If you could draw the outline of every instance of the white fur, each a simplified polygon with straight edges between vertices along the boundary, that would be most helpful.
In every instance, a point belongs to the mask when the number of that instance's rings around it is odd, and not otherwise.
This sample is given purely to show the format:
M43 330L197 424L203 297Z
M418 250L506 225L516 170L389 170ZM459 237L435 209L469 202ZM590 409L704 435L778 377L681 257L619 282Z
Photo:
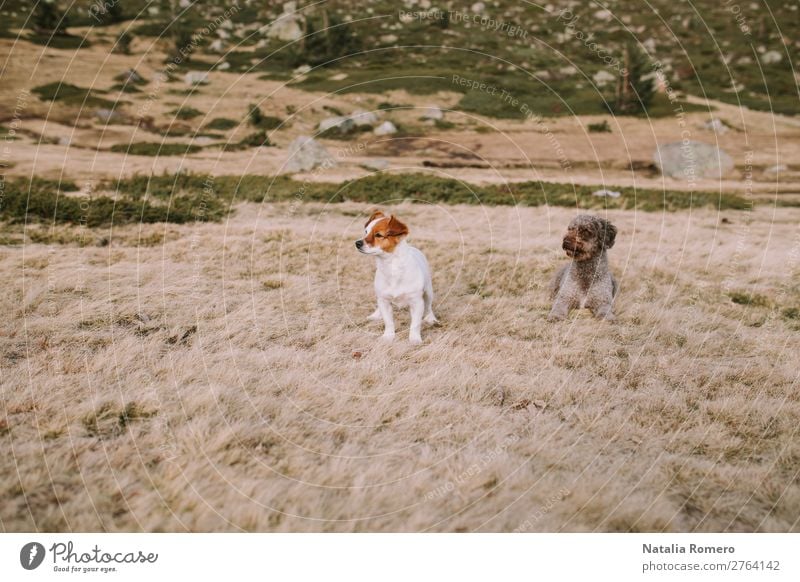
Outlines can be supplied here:
M370 247L365 242L360 252L376 256L377 267L374 284L378 307L368 318L372 320L383 319L385 327L383 338L389 341L393 340L395 333L393 314L393 306L410 308L411 318L409 341L413 344L421 344L421 325L423 321L428 324L435 324L437 320L432 310L433 293L431 276L427 260L421 251L402 240L390 254L377 247ZM366 229L367 235L377 221L372 221Z

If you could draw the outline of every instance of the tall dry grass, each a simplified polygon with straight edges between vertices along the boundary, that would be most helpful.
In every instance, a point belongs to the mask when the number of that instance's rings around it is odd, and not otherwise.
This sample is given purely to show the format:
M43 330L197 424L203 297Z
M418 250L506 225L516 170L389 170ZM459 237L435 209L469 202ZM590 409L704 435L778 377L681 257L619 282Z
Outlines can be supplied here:
M569 209L402 205L393 208L412 228L411 240L429 256L442 327L425 330L421 347L409 346L401 333L392 346L380 343L381 325L365 321L374 306L372 261L354 251L367 208L353 204L255 205L244 205L226 224L128 226L112 230L36 230L25 245L0 247L0 265L5 280L0 331L0 524L3 530L210 531L795 531L800 530L800 410L797 357L800 346L799 209L656 214L614 211L607 215L621 230L610 260L621 283L617 324L598 323L582 313L557 326L546 322L548 278L564 259L558 250L561 232L573 213ZM401 314L399 332L408 326L408 314Z

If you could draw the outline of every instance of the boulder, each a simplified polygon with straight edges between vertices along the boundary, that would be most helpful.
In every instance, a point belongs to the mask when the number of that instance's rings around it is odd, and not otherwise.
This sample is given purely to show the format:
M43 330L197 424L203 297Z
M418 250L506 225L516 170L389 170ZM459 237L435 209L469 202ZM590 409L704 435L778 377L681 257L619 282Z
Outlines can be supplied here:
M428 106L423 113L422 118L432 120L443 120L444 114L441 108L437 106Z
M270 25L267 28L266 33L267 37L286 42L298 41L303 36L302 25L302 16L296 13L296 2L287 2L283 7L284 12Z
M720 135L727 133L729 129L721 120L717 118L713 118L702 125L702 128L707 130L712 131Z
M343 116L337 116L322 120L318 126L318 132L322 133L330 130L337 129L340 134L347 134L353 131L356 126L355 122L349 117Z
M201 85L208 84L208 73L201 71L190 71L185 74L184 79L185 84L193 86L196 85Z
M373 130L373 133L378 136L390 135L396 133L398 131L396 126L390 121L385 121L380 125Z
M616 81L617 77L606 70L602 69L596 73L593 77L594 84L598 87L605 87L608 83Z
M783 55L779 52L775 50L770 50L761 55L760 59L763 64L767 65L776 64L782 61Z
M615 198L619 198L622 194L618 191L614 191L605 189L603 189L593 192L593 196L604 197Z
M387 169L390 164L386 159L369 159L364 161L360 164L362 168L369 170L377 171L381 171Z
M727 175L734 167L733 159L724 151L713 145L690 140L685 142L675 142L659 145L654 153L653 159L656 165L664 176L679 179L695 177L696 178L719 179Z
M290 143L288 154L288 158L284 168L284 172L291 173L309 171L317 167L322 166L330 167L337 164L334 159L325 147L311 137L305 136L300 136Z
M380 121L376 113L362 110L356 110L348 116L354 122L356 126L367 126L371 127L375 125Z

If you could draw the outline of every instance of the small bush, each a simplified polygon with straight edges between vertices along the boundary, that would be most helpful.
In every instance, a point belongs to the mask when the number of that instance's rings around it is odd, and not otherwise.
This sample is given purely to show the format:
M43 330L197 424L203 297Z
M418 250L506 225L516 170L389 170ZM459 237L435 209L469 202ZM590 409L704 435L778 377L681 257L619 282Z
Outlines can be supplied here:
M177 119L186 120L192 119L199 116L204 115L201 111L191 107L181 107L181 108L174 110L171 112Z
M611 133L611 129L606 119L599 123L592 123L588 124L587 128L590 133Z
M42 100L47 101L57 101L72 105L79 105L105 107L114 109L116 102L95 96L92 90L79 87L68 83L54 82L49 84L38 86L31 91Z
M203 127L206 129L215 130L221 130L223 131L231 129L237 126L239 124L234 120L226 118L215 118Z
M734 304L744 305L758 307L768 307L771 303L769 299L762 295L736 291L728 294Z
M284 122L280 118L272 116L265 115L258 106L253 104L250 107L248 114L248 121L250 125L259 129L272 130L278 128Z

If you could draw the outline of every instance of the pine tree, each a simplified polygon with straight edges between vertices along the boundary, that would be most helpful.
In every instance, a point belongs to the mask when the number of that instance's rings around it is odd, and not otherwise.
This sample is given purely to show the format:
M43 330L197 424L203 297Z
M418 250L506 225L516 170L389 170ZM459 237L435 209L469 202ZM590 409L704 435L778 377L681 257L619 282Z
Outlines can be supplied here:
M623 59L623 71L617 82L615 101L613 108L614 113L621 114L633 114L646 113L648 107L652 101L655 91L654 79L649 74L647 56L634 45L626 44L624 48Z
M33 13L33 21L36 32L43 34L59 35L66 34L67 19L65 13L59 7L56 0L40 0L35 6Z

